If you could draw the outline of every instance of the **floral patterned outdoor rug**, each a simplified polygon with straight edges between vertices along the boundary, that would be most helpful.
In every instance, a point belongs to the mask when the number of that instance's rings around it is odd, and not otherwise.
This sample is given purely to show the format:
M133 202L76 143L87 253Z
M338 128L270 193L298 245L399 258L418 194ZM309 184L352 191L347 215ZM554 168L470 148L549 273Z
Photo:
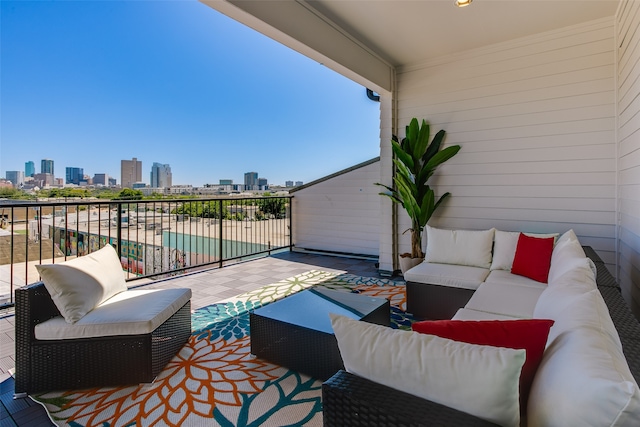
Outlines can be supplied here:
M56 424L63 426L253 426L322 426L321 381L259 359L250 354L249 311L296 292L315 286L388 298L391 303L391 322L393 328L410 328L412 318L404 313L406 297L404 283L382 279L332 273L314 270L197 310L192 315L193 332L188 342L164 369L153 384L134 386L48 393L33 397L43 404Z

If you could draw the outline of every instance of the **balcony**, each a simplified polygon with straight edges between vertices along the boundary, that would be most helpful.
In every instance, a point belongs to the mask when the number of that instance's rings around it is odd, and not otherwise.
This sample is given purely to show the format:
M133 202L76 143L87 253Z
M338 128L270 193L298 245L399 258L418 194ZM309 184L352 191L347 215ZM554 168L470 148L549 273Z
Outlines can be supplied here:
M42 407L29 399L13 400L14 383L9 371L15 367L13 289L40 280L34 265L41 263L58 263L92 251L105 244L112 244L120 252L122 265L130 287L149 289L173 287L188 287L192 289L192 311L235 296L313 270L352 274L369 277L379 277L375 257L342 257L290 251L293 247L291 197L267 199L269 207L262 198L187 200L95 202L78 201L4 204L2 208L5 220L3 254L6 263L0 267L3 305L0 311L0 328L2 335L0 358L0 375L3 424L23 426L42 425L50 422Z

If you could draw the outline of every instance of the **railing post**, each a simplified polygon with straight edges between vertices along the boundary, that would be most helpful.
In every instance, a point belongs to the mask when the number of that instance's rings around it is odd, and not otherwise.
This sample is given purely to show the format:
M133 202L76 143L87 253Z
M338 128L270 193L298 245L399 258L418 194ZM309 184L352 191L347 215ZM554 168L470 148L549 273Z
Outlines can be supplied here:
M219 210L218 208L219 214L219 244L218 242L219 248L219 268L223 268L223 226L222 222L223 218L223 210L222 212L223 204L223 199L219 199Z
M292 195L289 199L289 248L290 252L292 251L293 247L293 229L292 225L293 211L293 197Z
M122 228L121 230L122 224L122 202L118 202L117 205L117 214L116 218L117 224L116 232L117 246L117 250L119 257L122 257Z

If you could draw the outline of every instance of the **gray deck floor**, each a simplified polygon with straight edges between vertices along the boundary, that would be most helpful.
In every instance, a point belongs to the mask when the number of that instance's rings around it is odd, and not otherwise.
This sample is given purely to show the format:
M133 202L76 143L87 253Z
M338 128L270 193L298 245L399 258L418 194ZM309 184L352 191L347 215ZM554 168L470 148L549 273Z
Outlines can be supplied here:
M375 261L331 256L300 253L286 251L266 257L191 274L154 282L144 285L148 289L159 288L188 287L192 289L192 309L194 310L257 288L312 270L332 271L370 277L379 277ZM15 366L14 351L14 315L12 310L0 310L0 426L38 427L52 425L43 408L29 399L13 400L14 382L8 371ZM136 286L135 280L131 285Z

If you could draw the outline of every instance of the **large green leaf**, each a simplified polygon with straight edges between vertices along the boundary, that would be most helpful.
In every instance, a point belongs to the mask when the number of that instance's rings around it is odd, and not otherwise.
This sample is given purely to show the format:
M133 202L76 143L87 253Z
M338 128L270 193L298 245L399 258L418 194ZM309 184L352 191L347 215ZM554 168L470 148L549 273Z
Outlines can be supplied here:
M422 158L423 162L427 163L440 149L442 143L446 133L444 130L441 130L436 133L431 143L425 152Z
M437 153L429 160L425 166L426 169L435 169L439 165L446 161L452 157L457 154L460 149L460 145L456 145L448 147Z
M402 148L397 142L392 140L392 150L398 160L399 160L410 169L413 170L414 166L414 161L413 157Z
M413 118L410 122L406 129L406 136L408 147L410 153L416 153L416 145L418 137L420 130L417 118Z
M415 164L422 163L422 159L425 152L429 144L430 127L424 119L422 125L420 129L418 134L417 139L412 156ZM417 169L413 169L414 173L420 172Z

